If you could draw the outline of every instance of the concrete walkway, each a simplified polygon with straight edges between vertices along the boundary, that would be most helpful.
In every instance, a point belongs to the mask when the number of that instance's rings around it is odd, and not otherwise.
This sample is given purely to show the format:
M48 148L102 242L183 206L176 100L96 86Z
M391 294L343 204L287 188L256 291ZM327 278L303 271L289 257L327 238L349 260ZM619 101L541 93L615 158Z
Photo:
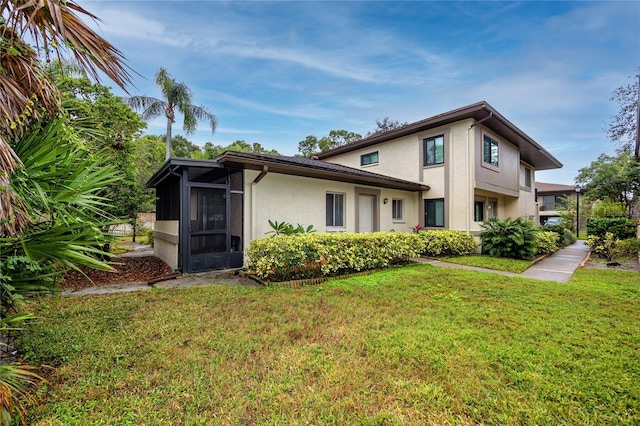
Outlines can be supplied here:
M571 245L563 248L536 263L521 274L487 269L444 262L434 259L412 259L421 263L425 263L440 267L446 267L456 269L461 269L492 273L509 276L516 276L563 283L567 283L574 272L584 260L591 249L583 243L585 241L579 240Z

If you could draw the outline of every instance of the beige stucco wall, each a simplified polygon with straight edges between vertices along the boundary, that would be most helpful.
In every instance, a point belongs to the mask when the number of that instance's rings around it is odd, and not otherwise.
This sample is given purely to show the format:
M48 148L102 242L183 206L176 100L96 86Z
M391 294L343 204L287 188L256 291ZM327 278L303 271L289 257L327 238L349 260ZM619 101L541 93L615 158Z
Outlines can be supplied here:
M418 223L417 213L418 194L412 192L365 186L319 179L287 175L270 172L257 184L252 183L259 173L248 169L245 173L245 182L244 241L266 237L271 229L267 220L288 222L294 225L299 224L305 227L312 225L317 232L356 232L356 190L365 188L381 192L376 204L379 209L380 231L409 231L410 227ZM327 228L325 210L326 192L345 193L345 226L341 228ZM405 200L405 218L401 221L392 221L392 202L393 198ZM388 203L384 204L384 198L388 198Z
M154 254L168 264L173 269L178 269L178 249L179 227L179 221L175 220L158 220L155 222L154 233Z
M525 165L521 162L518 148L506 140L498 136L480 124L475 126L472 118L437 128L407 136L373 146L338 155L324 160L331 162L429 185L431 189L423 194L424 199L445 198L445 228L475 232L481 231L480 224L473 221L474 213L474 199L497 201L498 207L496 215L500 218L524 216L537 216L534 188L534 170L531 166L532 187L528 189L523 187L523 174ZM441 165L423 167L422 140L437 135L445 135L445 162ZM496 170L482 165L482 147L483 133L500 142L499 166ZM379 152L379 161L378 165L360 166L360 156L375 151ZM421 206L422 202L418 202L414 214L419 221L423 222ZM488 217L488 210L484 217Z

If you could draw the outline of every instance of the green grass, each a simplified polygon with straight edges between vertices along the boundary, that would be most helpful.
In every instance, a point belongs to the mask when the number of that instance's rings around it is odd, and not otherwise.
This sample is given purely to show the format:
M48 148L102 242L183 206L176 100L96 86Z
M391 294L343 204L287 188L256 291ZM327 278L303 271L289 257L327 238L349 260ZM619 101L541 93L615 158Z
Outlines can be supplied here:
M39 318L24 343L30 361L55 365L48 388L40 389L40 404L32 408L28 423L41 425L128 424L362 424L366 425L463 424L594 424L638 424L640 420L640 281L637 273L579 270L568 285L420 265L409 266L297 290L282 288L214 286L84 298L46 299L33 306Z
M532 261L513 259L494 257L486 255L468 255L466 256L461 256L443 257L438 259L446 262L484 268L493 270L517 273L522 273L534 263Z

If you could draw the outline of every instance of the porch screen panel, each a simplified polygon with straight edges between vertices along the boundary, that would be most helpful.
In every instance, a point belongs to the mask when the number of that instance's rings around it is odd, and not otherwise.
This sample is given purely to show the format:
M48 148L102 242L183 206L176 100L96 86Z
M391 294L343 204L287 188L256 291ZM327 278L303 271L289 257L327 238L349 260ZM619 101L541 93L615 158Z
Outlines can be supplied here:
M206 231L226 231L226 191L223 189L197 188L191 188L191 232Z

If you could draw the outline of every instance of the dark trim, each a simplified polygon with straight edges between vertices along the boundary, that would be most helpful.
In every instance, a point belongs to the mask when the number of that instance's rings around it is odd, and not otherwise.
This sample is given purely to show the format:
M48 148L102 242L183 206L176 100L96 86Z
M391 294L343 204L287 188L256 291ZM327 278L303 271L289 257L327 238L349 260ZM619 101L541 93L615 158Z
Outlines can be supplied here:
M227 151L216 157L215 162L227 168L258 170L263 170L267 165L269 172L350 183L361 185L374 186L409 191L429 190L429 186L419 183L391 177L332 163L301 157L291 157L231 151Z

